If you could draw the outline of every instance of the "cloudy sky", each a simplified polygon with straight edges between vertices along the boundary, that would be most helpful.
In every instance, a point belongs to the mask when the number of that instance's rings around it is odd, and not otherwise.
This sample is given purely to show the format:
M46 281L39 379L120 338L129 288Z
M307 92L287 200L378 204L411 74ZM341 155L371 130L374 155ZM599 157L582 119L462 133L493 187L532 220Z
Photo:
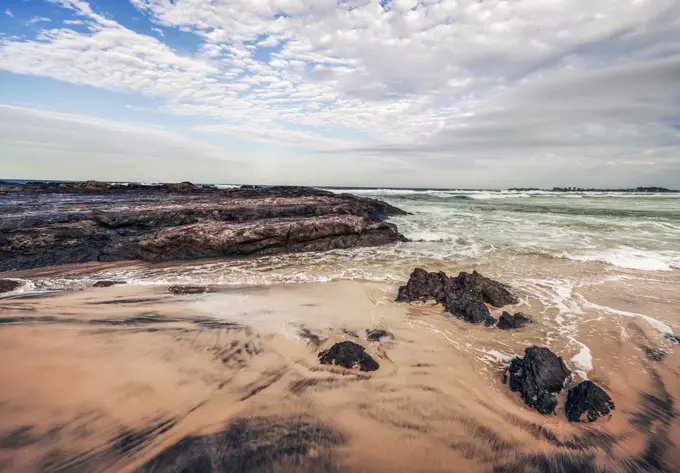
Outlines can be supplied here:
M3 0L0 4L0 178L82 179L237 183L440 187L591 186L599 187L653 185L680 187L680 0Z

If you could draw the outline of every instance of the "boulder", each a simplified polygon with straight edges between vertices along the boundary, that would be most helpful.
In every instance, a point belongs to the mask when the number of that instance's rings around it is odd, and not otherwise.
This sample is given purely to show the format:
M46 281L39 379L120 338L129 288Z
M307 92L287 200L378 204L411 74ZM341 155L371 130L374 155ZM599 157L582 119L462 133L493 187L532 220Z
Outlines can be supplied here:
M530 323L531 323L531 319L527 316L521 312L511 315L507 312L504 311L499 319L497 326L500 329L518 329Z
M543 414L553 414L557 403L554 394L562 390L571 373L564 363L562 359L546 348L534 346L525 349L525 358L514 358L508 369L510 390L521 393L522 398L529 407L534 408ZM507 383L507 371L502 380Z
M320 352L318 356L321 363L328 365L337 365L349 369L358 369L361 371L374 371L378 369L379 365L371 356L367 354L362 346L350 341L345 341L334 344L330 349Z
M570 390L569 390L565 407L565 413L569 422L592 422L596 420L600 417L608 414L615 409L614 403L608 394L593 382L589 380L585 380Z
M103 288L110 287L116 285L120 285L127 284L127 282L126 281L106 280L101 280L94 283L92 287L97 288Z
M13 291L20 287L22 285L21 282L15 280L7 279L0 279L0 293L9 292Z
M399 288L397 302L409 302L433 300L443 305L446 311L469 322L491 325L495 322L486 304L498 307L518 302L517 298L503 284L485 277L476 271L470 273L462 272L457 276L452 278L447 276L444 272L428 272L418 267L412 273L406 285Z

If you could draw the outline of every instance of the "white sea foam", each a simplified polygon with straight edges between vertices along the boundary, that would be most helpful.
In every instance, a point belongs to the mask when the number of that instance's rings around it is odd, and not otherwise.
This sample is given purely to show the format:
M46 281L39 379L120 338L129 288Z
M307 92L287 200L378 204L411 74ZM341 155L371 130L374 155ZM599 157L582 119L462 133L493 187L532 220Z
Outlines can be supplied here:
M584 344L580 342L576 341L581 347L580 351L570 359L571 362L575 369L573 370L583 379L588 379L588 372L593 369L593 360L591 352L589 348Z
M623 246L614 249L573 254L565 253L566 258L578 261L598 261L622 268L629 269L653 271L670 271L675 267L680 269L680 255L674 252L665 254L657 251L645 250Z
M659 331L662 335L674 335L673 329L663 322L647 315L633 312L624 311L592 303L587 301L582 302L583 307L605 312L626 317L637 317L645 320L653 327Z

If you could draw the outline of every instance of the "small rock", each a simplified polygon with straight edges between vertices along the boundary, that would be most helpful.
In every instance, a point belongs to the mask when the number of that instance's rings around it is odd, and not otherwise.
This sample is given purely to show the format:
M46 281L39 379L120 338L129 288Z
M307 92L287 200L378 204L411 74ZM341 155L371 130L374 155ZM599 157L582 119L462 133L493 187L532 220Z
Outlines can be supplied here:
M382 338L387 337L394 339L394 335L391 333L383 329L370 329L372 330L367 329L366 331L367 337L366 337L368 341L380 341Z
M371 356L367 354L362 346L350 341L345 341L334 344L330 349L320 352L318 356L321 363L329 365L337 365L349 369L358 369L361 371L374 371L378 369L379 365Z
M126 281L104 280L100 280L102 281L98 281L91 287L98 288L103 288L110 287L116 285L120 285L127 284L127 282Z
M568 392L565 408L565 414L570 422L592 422L601 416L609 414L615 407L614 403L608 394L602 389L590 380L587 380L582 382Z
M208 292L208 287L204 286L175 285L168 287L168 292L177 295L204 294Z
M531 323L531 319L523 313L516 313L513 315L508 314L510 313L504 311L499 319L497 326L500 329L517 329L521 328L529 323Z
M546 348L533 346L525 349L525 358L514 358L507 370L510 374L510 389L514 392L520 392L525 403L530 407L534 408L543 414L553 414L557 403L554 394L562 390L566 381L572 374L565 365L562 359ZM507 372L502 380L507 383Z
M0 293L9 292L13 291L20 287L22 283L18 281L9 279L0 279Z
M664 333L664 337L668 339L671 343L678 344L680 344L680 339L673 334L671 333Z

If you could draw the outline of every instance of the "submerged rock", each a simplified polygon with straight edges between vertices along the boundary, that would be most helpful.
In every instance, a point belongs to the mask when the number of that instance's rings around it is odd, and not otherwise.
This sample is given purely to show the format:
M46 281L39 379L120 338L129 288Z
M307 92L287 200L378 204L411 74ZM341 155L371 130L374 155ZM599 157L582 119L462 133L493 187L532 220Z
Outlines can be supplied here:
M529 406L544 414L553 414L557 403L554 394L562 390L571 373L564 363L562 359L546 348L534 346L525 349L525 358L514 358L508 369L510 390L521 393L523 401ZM507 372L502 380L507 383Z
M499 319L497 326L500 329L518 329L530 323L531 323L531 318L520 312L513 315L511 315L507 312L504 311Z
M329 365L337 365L349 369L358 369L361 371L374 371L378 369L379 365L371 356L367 354L362 346L350 341L345 341L334 344L330 349L320 352L318 356L321 363Z
M126 281L104 280L103 280L95 282L92 287L97 288L103 288L110 287L116 285L120 285L127 284L127 282Z
M585 380L570 390L569 390L565 407L565 414L570 422L592 422L596 420L600 417L608 414L615 409L614 403L608 394L593 382L589 380Z
M428 272L418 267L412 273L406 285L399 288L397 302L409 302L433 300L443 305L446 311L469 322L491 325L495 322L486 304L497 307L517 303L517 299L504 284L487 278L476 271L470 273L462 272L456 277L449 277L443 272Z
M394 335L390 332L383 329L367 329L366 332L367 337L366 337L368 341L379 341L383 338L386 337L394 339Z
M175 285L169 286L167 290L171 293L177 295L184 295L201 294L209 292L209 288L205 286L176 285Z
M7 279L0 279L0 293L9 292L13 291L20 287L22 285L21 282L15 280Z

